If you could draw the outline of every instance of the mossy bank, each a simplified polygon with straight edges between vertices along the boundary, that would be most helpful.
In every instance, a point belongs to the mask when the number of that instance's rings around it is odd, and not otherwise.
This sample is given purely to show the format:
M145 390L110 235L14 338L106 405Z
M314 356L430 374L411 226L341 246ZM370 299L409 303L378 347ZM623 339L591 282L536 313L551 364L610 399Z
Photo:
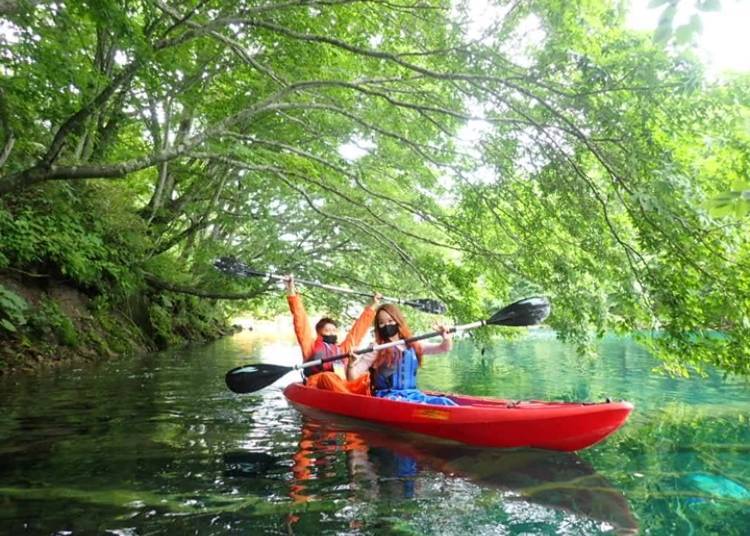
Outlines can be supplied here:
M133 215L124 205L112 202L116 189L81 184L77 186L53 185L17 196L4 196L0 202L0 374L79 358L88 359L109 358L128 353L158 350L188 342L212 340L230 331L221 304L216 300L158 288L153 281L165 280L187 282L195 276L190 270L191 261L167 251L156 253L154 242L145 231L142 218Z
M169 296L164 293L154 293L145 287L142 294L135 294L117 303L109 301L100 296L90 296L66 282L50 278L30 282L24 277L10 277L6 274L0 274L0 375L78 360L105 359L138 352L154 351L191 342L209 341L233 331L216 308L191 297Z

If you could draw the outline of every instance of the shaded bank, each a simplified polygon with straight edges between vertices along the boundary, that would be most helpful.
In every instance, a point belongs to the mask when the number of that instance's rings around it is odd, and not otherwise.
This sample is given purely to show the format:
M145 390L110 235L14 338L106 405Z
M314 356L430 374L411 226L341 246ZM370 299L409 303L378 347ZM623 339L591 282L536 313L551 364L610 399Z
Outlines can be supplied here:
M113 299L105 294L87 292L70 283L51 276L43 277L17 271L12 276L0 270L0 297L3 326L0 330L0 375L22 370L29 370L44 366L79 360L111 359L123 355L139 352L155 351L192 342L206 342L235 331L215 304L146 287L128 296Z

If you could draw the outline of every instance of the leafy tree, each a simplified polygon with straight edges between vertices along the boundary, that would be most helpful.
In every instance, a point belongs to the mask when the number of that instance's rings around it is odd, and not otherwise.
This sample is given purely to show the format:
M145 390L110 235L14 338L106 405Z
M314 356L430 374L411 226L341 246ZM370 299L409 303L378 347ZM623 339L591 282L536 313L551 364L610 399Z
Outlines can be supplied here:
M453 316L465 320L500 302L531 292L551 293L556 309L551 321L563 337L585 343L591 331L659 329L660 335L648 341L674 371L710 363L738 372L749 372L742 355L748 350L747 239L743 221L730 225L705 213L706 200L727 190L747 168L746 134L737 127L746 111L748 79L740 77L720 87L707 87L699 66L685 54L623 29L620 4L590 0L497 2L496 14L476 36L466 34L469 6L463 3L330 0L268 3L144 0L124 3L102 0L49 5L13 4L3 10L10 31L3 45L1 200L14 226L23 215L41 220L40 200L69 195L75 213L110 236L119 223L137 217L138 240L125 249L127 272L158 292L189 293L206 298L250 297L257 310L271 307L266 283L227 281L210 268L211 259L229 252L255 265L328 281L396 293L431 292L450 303ZM22 245L3 242L3 255L19 264ZM346 308L347 302L313 293L321 307ZM93 204L103 183L108 183L104 206ZM42 260L58 265L66 261L45 253ZM110 252L91 253L86 258L112 259Z

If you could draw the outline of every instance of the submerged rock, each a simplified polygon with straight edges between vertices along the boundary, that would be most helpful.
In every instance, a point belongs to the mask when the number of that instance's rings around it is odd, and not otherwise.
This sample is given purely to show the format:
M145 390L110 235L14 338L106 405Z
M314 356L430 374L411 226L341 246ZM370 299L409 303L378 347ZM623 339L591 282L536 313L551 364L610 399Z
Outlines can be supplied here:
M692 473L682 478L684 482L693 489L699 490L714 497L741 500L750 500L750 491L740 484L728 478L718 475L703 473Z

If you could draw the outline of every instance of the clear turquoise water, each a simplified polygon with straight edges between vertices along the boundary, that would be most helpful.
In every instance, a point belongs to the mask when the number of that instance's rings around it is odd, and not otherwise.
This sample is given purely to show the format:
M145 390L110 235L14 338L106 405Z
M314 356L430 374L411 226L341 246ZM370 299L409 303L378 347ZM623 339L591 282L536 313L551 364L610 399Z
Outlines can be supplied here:
M546 333L489 348L483 355L469 343L460 343L451 355L430 357L419 375L422 388L519 399L600 400L609 397L633 401L637 408L626 426L604 442L574 455L530 450L510 451L460 447L315 415L302 415L288 405L281 393L282 386L296 378L292 375L258 394L238 396L226 391L222 374L231 367L255 360L292 364L298 352L291 343L260 339L245 333L202 347L0 379L0 534L550 534L750 535L750 388L747 383L714 375L704 379L669 379L650 372L657 362L629 339L605 338L596 360L584 359Z

